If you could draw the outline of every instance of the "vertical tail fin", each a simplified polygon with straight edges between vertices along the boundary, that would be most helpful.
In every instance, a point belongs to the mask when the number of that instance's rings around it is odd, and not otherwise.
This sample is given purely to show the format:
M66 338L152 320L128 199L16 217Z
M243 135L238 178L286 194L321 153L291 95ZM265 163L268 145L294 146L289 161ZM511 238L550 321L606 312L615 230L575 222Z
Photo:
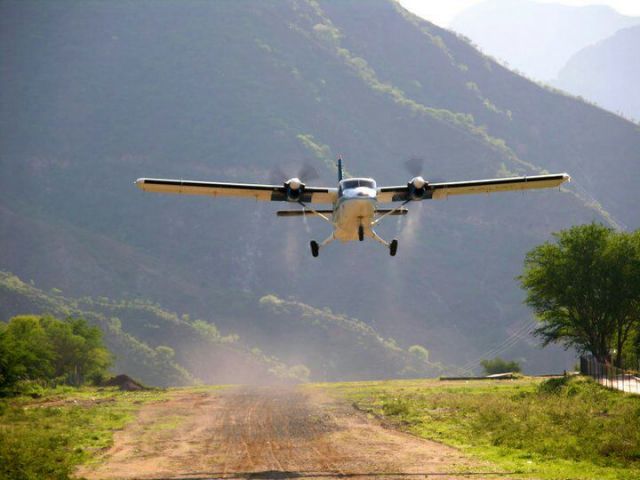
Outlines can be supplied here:
M340 157L338 157L337 165L338 171L338 181L341 181L343 178L343 169L342 158Z

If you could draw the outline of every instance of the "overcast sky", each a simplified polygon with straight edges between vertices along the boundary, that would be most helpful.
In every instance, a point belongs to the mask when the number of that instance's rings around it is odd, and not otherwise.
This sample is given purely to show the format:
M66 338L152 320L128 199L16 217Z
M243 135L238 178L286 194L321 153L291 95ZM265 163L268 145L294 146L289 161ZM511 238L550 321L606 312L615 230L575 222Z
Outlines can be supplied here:
M479 3L484 0L399 0L404 7L418 15L440 26L446 27L457 13L470 6ZM537 0L546 3L556 3L579 6L584 5L608 5L625 15L636 16L640 16L640 0Z

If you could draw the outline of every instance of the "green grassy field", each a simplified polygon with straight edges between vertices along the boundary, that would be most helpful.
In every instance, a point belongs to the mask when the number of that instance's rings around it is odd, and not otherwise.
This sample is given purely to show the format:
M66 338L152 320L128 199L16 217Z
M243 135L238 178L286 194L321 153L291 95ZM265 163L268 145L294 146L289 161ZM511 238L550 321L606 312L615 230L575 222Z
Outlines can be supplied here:
M358 408L385 418L400 428L422 437L457 447L475 457L492 462L501 469L522 478L565 479L640 479L640 397L607 390L591 381L583 378L555 379L544 382L538 379L525 378L511 381L450 381L426 380L341 383L316 385L350 400Z
M512 381L441 382L437 380L401 380L395 381L310 384L303 388L320 389L347 399L360 409L385 419L399 428L419 436L457 447L470 456L489 461L502 471L513 472L509 477L552 479L640 479L640 397L607 390L587 379L556 379L544 382L538 379L525 378ZM67 479L77 465L99 461L100 454L112 444L114 433L135 418L136 411L147 402L166 400L177 392L209 391L221 387L191 387L179 389L121 392L114 389L85 388L81 389L62 388L44 391L40 398L22 397L0 400L0 479ZM172 428L179 419L168 417L165 422L153 426L154 431Z
M77 464L91 461L97 454L111 445L114 431L120 429L133 418L136 411L144 402L160 400L167 395L166 391L154 390L138 392L121 392L115 389L100 389L90 388L74 389L67 387L43 391L42 397L35 399L27 396L0 400L0 478L17 479L67 479Z

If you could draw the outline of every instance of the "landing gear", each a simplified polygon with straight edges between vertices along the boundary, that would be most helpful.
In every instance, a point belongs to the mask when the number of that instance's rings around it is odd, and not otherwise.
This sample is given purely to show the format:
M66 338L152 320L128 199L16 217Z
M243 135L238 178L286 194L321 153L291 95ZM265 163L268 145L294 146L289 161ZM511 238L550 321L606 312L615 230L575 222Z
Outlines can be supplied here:
M389 250L390 256L395 256L397 252L398 244L398 243L397 239L393 239L390 243L389 246Z
M332 233L332 234L319 244L315 241L310 241L310 246L313 257L318 257L320 248L323 248L334 240L335 240L334 233Z
M371 232L373 239L389 249L389 252L391 256L395 256L397 252L398 246L398 241L399 240L395 239L390 242L387 242L383 239L373 230L371 230Z
M361 243L364 239L364 228L361 224L358 228L358 238Z

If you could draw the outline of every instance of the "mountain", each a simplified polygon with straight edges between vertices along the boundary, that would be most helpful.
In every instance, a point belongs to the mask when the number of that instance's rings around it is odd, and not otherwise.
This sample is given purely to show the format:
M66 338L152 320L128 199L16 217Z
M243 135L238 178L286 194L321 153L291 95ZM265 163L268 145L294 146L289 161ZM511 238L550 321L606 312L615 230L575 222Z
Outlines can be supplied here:
M48 293L22 281L17 277L6 272L0 272L0 317L5 320L22 313L53 315L59 318L82 317L92 324L100 327L104 334L105 343L115 358L114 371L128 373L148 384L157 386L188 385L201 381L194 373L204 374L201 378L209 381L230 382L234 377L238 381L256 381L261 378L274 380L279 377L277 373L288 373L287 367L259 354L254 355L249 349L243 348L234 335L223 337L212 324L192 322L186 317L181 318L148 303L136 301L116 302L103 297L96 299L85 298L79 299L67 299L56 289ZM218 361L222 358L235 365L233 377L226 374ZM206 362L206 370L192 361L194 349L206 350L207 356L198 355L199 362ZM174 354L163 354L168 346ZM188 351L179 344L188 344Z
M452 33L413 16L393 2L273 0L226 2L137 0L117 2L1 2L0 13L0 267L45 291L56 288L67 298L145 299L180 317L201 318L289 365L299 364L306 342L318 336L308 355L312 379L326 366L318 360L330 353L334 367L326 376L355 379L367 360L347 361L363 341L355 332L333 345L329 327L317 331L307 312L337 312L374 329L366 342L386 359L384 367L373 361L366 375L390 376L405 368L386 339L393 338L403 352L416 343L429 349L431 361L461 365L508 346L503 356L526 359L526 371L549 371L571 366L571 353L541 349L526 333L531 319L516 280L526 252L561 228L594 220L632 229L640 226L636 180L639 172L640 131L635 124L563 94L544 89L492 61ZM381 184L400 185L411 178L402 165L409 157L423 157L425 178L459 180L544 172L569 172L574 179L567 189L415 203L406 219L390 220L379 227L381 236L400 239L399 254L394 258L374 242L330 246L315 260L309 253L308 240L326 238L331 228L319 220L277 219L274 212L284 205L218 199L145 194L132 184L140 176L266 182L278 166L295 175L302 164L311 163L322 175L317 184L336 185L335 157L341 153L351 174L373 176ZM281 309L296 332L277 326ZM329 313L325 321L351 326ZM259 303L270 295L286 303ZM138 332L143 343L149 332Z
M395 378L439 375L447 369L410 350L399 348L394 339L382 337L371 327L358 320L326 310L315 309L299 302L286 301L271 295L254 301L247 299L245 305L236 309L237 319L257 311L262 321L244 329L243 337L233 333L222 334L215 324L210 321L181 316L148 302L133 299L113 300L104 297L75 299L66 297L57 289L45 292L9 273L0 271L0 318L7 319L24 312L53 315L61 318L81 316L105 332L105 344L115 355L114 372L126 372L153 386L186 385L204 381L211 384L236 383L261 383L314 380L321 381L345 378L361 380L389 377ZM265 352L252 342L257 342L271 351ZM275 355L286 356L285 363ZM267 346L266 337L273 337Z
M451 21L450 28L465 35L478 45L486 53L506 62L512 67L534 79L548 81L554 79L572 55L583 48L610 36L620 29L640 24L640 18L624 16L609 7L601 5L593 5L578 7L549 3L541 3L530 0L487 0L464 10Z
M584 97L613 112L618 112L636 119L640 119L640 40L640 25L618 31L612 36L595 44L584 48L572 56L560 71L553 85L570 93Z

